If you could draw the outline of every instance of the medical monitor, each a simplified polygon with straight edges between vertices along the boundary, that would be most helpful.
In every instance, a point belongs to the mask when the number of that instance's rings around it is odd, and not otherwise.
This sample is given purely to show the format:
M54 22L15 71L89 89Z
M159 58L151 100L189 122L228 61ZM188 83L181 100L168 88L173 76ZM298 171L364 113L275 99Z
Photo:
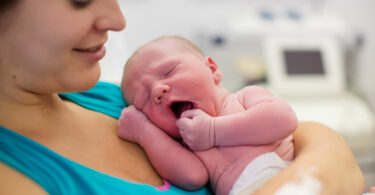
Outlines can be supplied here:
M265 59L267 70L267 76L270 88L279 94L287 96L304 95L328 95L341 93L345 88L345 79L344 66L341 51L337 41L330 37L306 36L280 37L267 38L264 45L265 53Z

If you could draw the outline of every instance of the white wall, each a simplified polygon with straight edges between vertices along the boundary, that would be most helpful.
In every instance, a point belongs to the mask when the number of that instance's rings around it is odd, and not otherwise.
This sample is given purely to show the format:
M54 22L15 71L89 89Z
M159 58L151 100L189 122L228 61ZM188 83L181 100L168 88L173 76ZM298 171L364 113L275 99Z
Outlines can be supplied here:
M351 24L353 28L358 29L358 31L363 33L365 40L363 47L359 51L357 58L352 65L354 68L354 75L355 79L354 84L365 97L371 104L374 109L375 107L375 38L375 0L327 0L323 10L328 11L333 10L341 16Z

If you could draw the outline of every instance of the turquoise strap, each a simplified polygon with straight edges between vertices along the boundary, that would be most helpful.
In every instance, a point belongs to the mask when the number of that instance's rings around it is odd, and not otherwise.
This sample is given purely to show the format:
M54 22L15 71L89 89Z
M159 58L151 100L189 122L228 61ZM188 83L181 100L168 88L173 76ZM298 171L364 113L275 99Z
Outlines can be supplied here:
M63 93L59 94L61 98L67 99L80 105L88 109L103 113L113 117L117 119L120 117L122 109L127 106L124 100L119 86L111 83L103 82L98 82L93 88L87 91L78 93Z

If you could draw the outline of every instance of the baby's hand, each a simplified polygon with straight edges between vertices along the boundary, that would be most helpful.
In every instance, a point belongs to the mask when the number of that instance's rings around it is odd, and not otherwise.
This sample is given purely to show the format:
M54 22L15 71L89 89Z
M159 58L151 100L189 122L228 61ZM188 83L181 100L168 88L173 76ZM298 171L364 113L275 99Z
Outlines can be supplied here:
M128 107L123 109L121 115L120 119L118 121L118 135L122 138L135 143L139 143L140 138L146 128L145 127L146 124L151 122L149 120L144 113L135 108L136 107L132 105Z
M179 129L180 134L184 142L188 145L191 150L197 151L206 150L214 146L215 142L214 135L214 121L215 119L199 109L192 110L188 110L182 113L181 117L176 123Z

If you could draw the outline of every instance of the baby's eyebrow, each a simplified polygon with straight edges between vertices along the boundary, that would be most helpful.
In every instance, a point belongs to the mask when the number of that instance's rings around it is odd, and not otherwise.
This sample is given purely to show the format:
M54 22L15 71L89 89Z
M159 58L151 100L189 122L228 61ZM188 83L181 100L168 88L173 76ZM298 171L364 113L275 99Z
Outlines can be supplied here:
M169 60L165 62L163 62L155 67L156 70L162 71L166 68L170 68L169 67L174 65L178 63L178 61L176 60Z

